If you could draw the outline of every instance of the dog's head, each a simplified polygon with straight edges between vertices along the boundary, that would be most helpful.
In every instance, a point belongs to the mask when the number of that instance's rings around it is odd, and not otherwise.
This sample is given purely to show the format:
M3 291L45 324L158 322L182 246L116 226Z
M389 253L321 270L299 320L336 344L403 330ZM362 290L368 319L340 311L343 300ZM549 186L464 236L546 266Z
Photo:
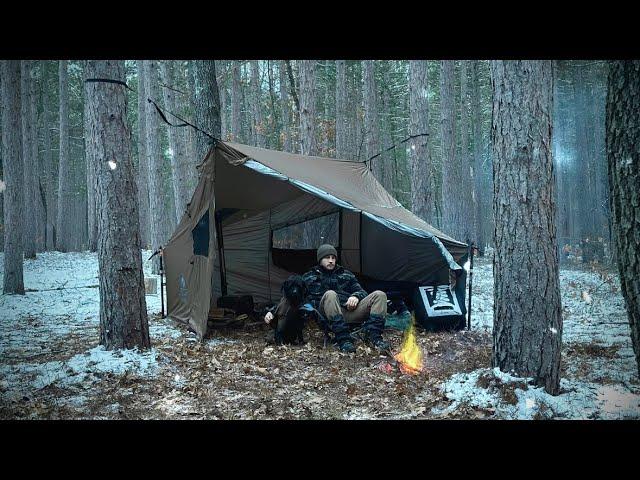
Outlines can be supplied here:
M289 304L295 308L299 307L303 302L307 295L308 291L306 284L300 275L292 275L284 282L281 289L284 297L288 300Z

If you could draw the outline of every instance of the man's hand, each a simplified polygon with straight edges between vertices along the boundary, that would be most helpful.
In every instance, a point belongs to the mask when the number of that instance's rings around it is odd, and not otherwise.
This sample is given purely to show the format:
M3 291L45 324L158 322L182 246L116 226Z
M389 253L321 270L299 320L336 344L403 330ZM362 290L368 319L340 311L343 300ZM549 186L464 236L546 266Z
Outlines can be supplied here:
M269 324L274 317L273 313L271 312L267 312L264 319L267 324Z
M350 297L349 297L346 303L346 306L349 311L350 311L354 310L359 302L359 300L357 297L353 296L352 296Z

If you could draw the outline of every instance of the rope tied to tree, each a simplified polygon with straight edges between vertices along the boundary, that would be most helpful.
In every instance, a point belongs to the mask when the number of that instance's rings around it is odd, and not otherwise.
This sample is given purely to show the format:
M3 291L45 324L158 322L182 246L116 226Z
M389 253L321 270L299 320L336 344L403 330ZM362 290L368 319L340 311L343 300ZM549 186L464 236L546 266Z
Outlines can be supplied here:
M188 126L203 134L211 139L210 144L215 145L218 140L215 136L205 131L176 114L159 106L153 99L147 97L147 101L153 105L163 121L172 127L183 127ZM119 80L103 78L91 78L85 79L85 83L105 83L118 84L123 86L132 92L137 94L138 93L129 86L128 86L126 82ZM183 123L179 124L173 124L169 122L164 112L165 111Z

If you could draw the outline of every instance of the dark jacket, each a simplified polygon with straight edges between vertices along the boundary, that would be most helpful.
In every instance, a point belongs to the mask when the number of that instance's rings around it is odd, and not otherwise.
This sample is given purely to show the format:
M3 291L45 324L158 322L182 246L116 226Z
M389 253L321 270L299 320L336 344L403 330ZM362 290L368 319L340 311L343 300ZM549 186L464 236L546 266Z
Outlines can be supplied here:
M364 299L367 295L358 282L354 274L338 265L331 271L325 269L318 264L302 276L308 288L309 292L307 299L317 310L321 298L326 291L333 290L337 293L340 302L343 307L348 298L352 296L356 297L360 300Z

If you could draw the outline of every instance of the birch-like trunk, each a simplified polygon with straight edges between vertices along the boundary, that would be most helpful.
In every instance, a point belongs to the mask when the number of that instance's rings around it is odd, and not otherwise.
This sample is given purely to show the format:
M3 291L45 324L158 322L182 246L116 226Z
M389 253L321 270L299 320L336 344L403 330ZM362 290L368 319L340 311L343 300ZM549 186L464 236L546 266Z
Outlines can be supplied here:
M289 91L286 62L284 60L279 62L279 91L281 108L282 124L282 128L280 137L281 141L282 149L287 152L293 152L292 147L291 125L292 121L291 106L291 99Z
M341 159L349 159L348 152L348 138L347 101L346 64L346 60L336 60L336 90L335 94L336 114L336 158Z

